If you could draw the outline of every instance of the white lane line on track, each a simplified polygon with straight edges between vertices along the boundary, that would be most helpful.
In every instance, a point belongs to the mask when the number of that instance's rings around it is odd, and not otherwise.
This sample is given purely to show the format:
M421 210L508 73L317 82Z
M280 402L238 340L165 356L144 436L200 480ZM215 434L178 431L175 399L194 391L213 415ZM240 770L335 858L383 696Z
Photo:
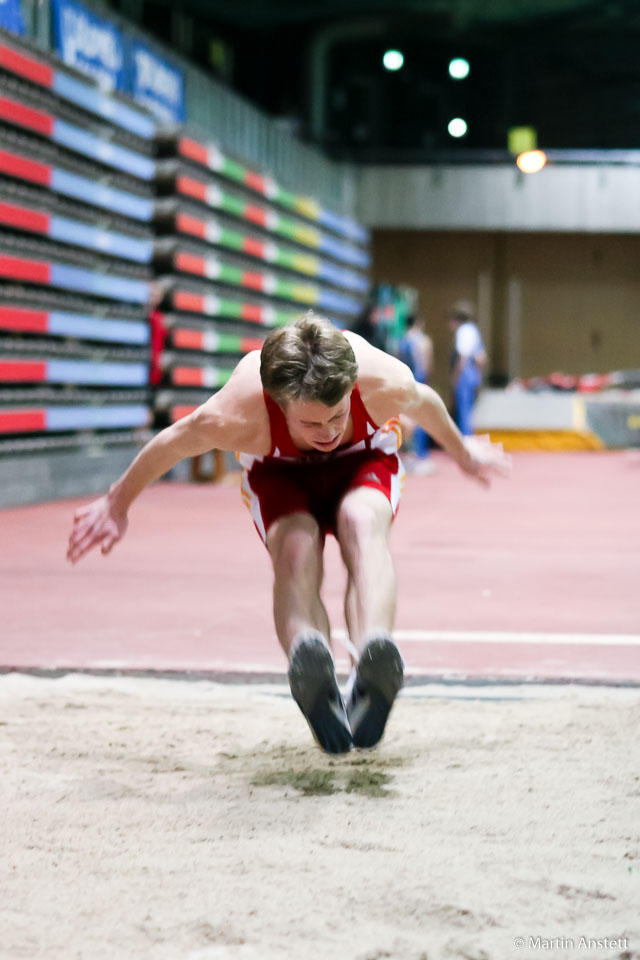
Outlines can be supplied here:
M601 634L481 631L436 631L398 629L392 635L401 644L458 643L483 643L557 645L592 646L617 646L640 647L640 635L626 634ZM281 660L262 663L238 660L212 659L177 660L166 658L158 658L151 661L130 659L88 660L82 665L53 661L45 666L49 669L65 671L83 669L137 671L154 673L160 671L181 673L198 672L286 674L287 665L283 654ZM350 662L339 649L334 651L337 667L342 671L350 669ZM346 646L346 630L339 629L332 631L332 639L340 644L343 650ZM276 638L273 645L277 648Z
M521 643L548 644L596 645L612 646L616 645L631 646L640 645L640 635L626 634L549 633L535 632L465 631L409 630L399 629L392 632L394 639L401 643L426 643L437 642L444 643L479 642L523 644ZM331 637L344 644L346 636L345 630L334 630Z

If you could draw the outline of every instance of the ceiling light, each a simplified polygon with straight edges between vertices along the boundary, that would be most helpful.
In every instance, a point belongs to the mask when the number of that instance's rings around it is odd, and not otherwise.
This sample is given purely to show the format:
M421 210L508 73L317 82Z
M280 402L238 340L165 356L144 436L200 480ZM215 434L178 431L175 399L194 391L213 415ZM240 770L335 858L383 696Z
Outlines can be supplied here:
M450 61L448 69L451 77L457 80L465 79L469 75L470 69L469 62L463 58L455 58Z
M454 118L449 122L447 130L452 137L458 138L462 137L467 133L468 127L464 119L460 118Z
M383 56L383 66L390 71L396 71L402 68L404 61L404 56L399 50L391 49L385 52Z
M545 153L540 150L531 150L520 154L516 159L516 163L519 169L525 173L538 173L546 164L547 158Z

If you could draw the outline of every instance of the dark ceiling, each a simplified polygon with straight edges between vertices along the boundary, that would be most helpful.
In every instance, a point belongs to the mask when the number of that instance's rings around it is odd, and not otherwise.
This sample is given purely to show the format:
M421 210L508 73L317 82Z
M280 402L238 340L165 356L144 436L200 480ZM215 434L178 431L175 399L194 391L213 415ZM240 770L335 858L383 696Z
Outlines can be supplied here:
M395 0L216 0L182 0L180 7L195 23L191 55L203 65L208 64L233 88L334 156L357 160L420 160L445 151L505 151L508 128L526 124L536 129L540 146L554 149L640 149L640 0ZM168 20L163 0L144 0L144 24L152 30ZM448 76L447 65L452 56L464 56L472 66L468 79L455 81ZM389 46L404 52L404 67L395 74L383 70L381 56ZM469 132L458 141L447 133L448 121L456 116L466 119Z

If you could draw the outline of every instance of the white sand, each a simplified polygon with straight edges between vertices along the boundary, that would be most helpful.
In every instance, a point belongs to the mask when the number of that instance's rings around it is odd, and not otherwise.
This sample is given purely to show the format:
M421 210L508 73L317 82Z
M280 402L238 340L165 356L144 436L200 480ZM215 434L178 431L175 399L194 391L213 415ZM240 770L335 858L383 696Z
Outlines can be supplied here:
M229 687L206 683L71 676L56 680L11 675L0 677L0 958L115 960L382 960L554 958L640 958L640 691L573 688L509 688L475 691L430 687L405 691L396 708L382 748L333 760L320 753L285 688ZM285 781L324 786L335 792L310 796ZM628 944L584 946L579 938L627 938Z

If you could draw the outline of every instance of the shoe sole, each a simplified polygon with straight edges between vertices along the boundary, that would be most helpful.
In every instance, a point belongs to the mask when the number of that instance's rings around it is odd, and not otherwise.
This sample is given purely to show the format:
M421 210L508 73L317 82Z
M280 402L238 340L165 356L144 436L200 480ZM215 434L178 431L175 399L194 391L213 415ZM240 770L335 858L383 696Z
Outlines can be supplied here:
M364 649L358 663L354 687L347 711L351 727L354 746L361 748L370 748L376 745L382 738L391 709L404 681L404 666L398 647L389 639L371 640Z
M301 641L295 652L290 665L288 676L292 695L306 719L317 743L325 752L334 754L347 752L352 748L353 743L346 712L337 682L333 658L325 642L319 638L314 637Z

